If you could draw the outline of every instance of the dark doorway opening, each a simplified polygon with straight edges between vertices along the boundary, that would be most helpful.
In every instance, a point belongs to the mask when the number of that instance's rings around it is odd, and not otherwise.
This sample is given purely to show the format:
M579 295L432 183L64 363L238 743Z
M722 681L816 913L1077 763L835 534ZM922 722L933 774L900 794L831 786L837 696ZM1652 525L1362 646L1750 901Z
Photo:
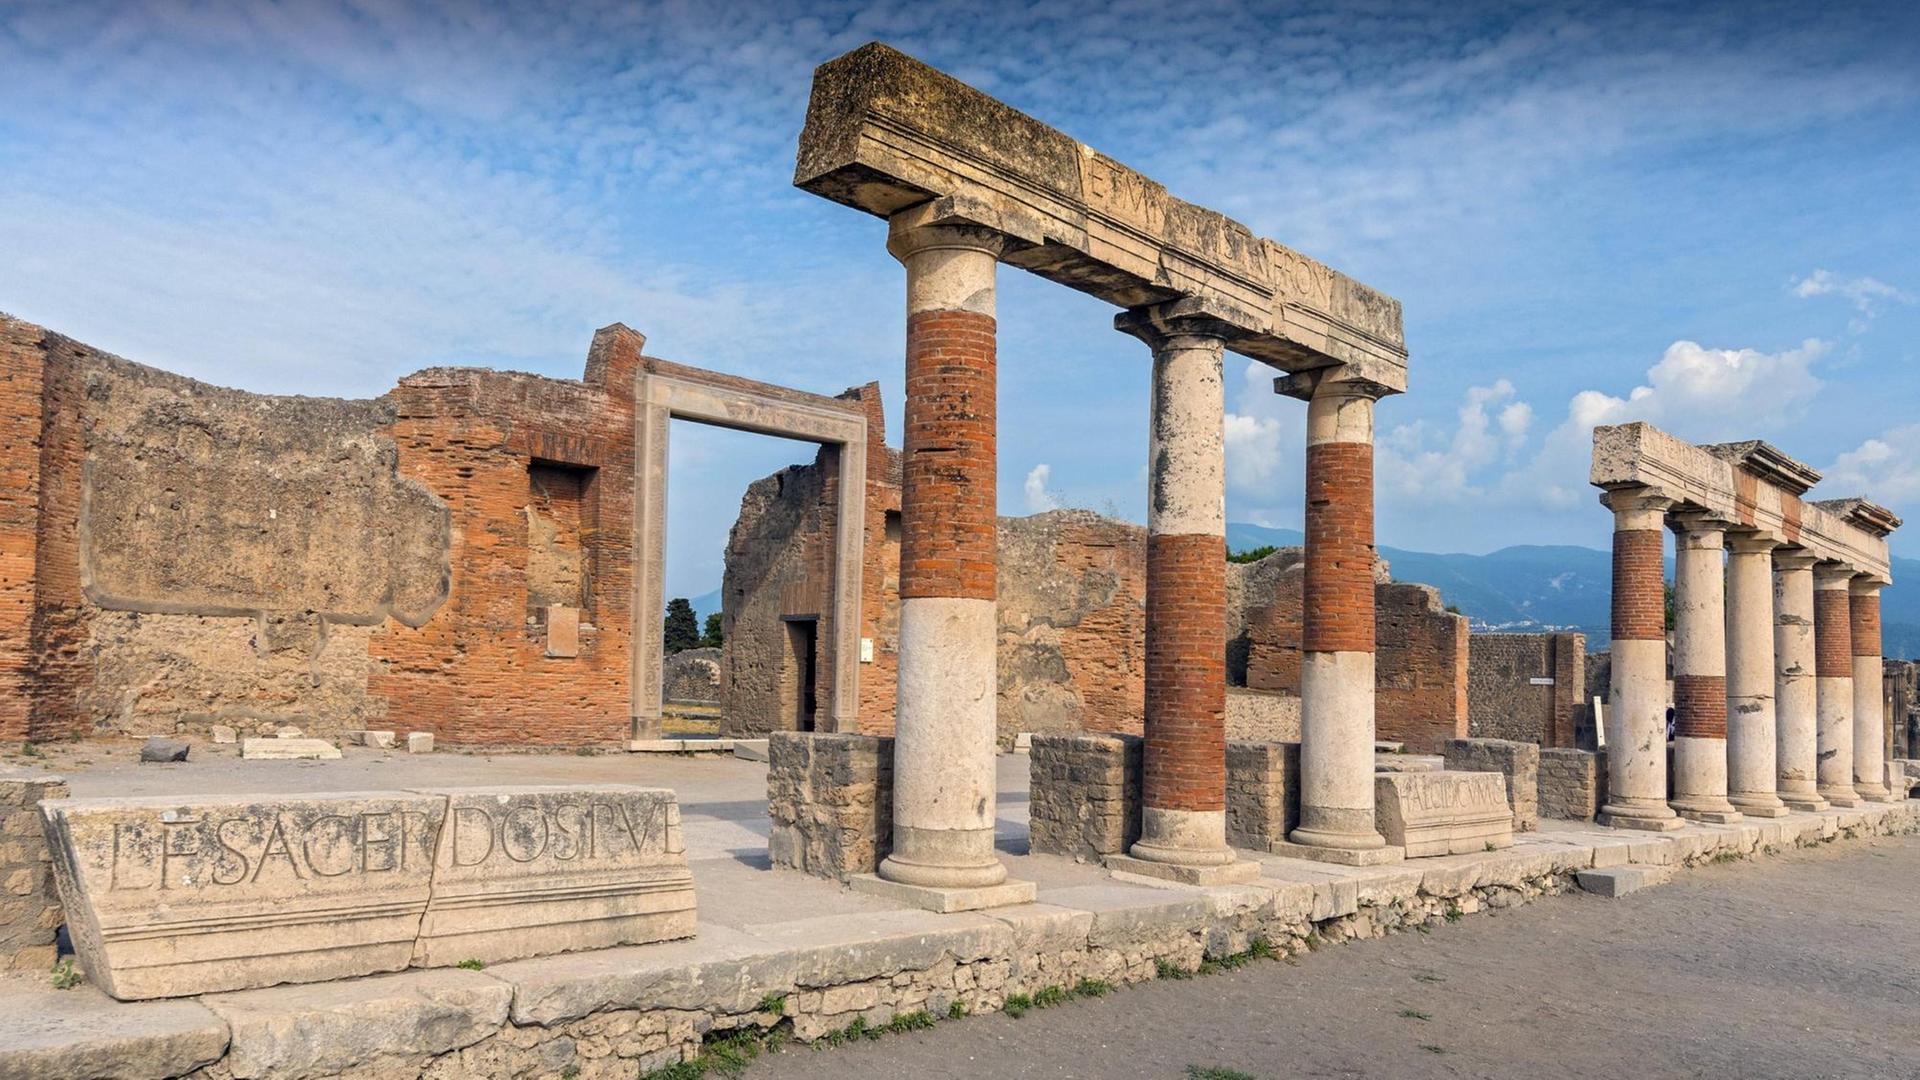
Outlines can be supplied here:
M808 732L816 731L817 698L817 655L818 617L788 618L785 622L787 633L787 677L783 681L789 689L789 715L793 730Z

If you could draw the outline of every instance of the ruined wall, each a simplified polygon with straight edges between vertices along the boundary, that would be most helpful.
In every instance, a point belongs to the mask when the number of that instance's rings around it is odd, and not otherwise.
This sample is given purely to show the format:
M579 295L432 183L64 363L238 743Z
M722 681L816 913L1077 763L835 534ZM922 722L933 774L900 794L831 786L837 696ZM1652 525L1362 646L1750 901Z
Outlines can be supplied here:
M199 731L216 722L254 730L290 722L319 735L380 725L430 731L449 744L617 745L629 731L633 385L643 360L640 335L617 325L597 335L581 382L460 368L418 372L382 398L359 401L254 395L135 365L17 320L0 318L0 738L54 739L103 732Z
M664 658L662 684L663 698L666 702L719 703L722 694L723 649L702 647L677 652Z
M1892 734L1893 757L1913 758L1920 749L1920 663L1908 660L1885 659L1883 663L1883 694L1888 723Z
M1549 747L1577 746L1579 721L1586 716L1587 658L1583 633L1550 633L1546 634L1473 634L1468 683L1469 728L1473 737L1525 741Z

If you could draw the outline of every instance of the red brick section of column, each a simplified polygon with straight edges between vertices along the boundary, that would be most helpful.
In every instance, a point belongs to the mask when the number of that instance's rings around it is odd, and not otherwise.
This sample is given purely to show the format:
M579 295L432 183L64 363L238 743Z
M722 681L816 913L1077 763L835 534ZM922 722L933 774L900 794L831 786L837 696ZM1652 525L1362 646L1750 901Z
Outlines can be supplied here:
M1661 832L1681 827L1681 821L1668 804L1666 716L1667 697L1663 544L1665 512L1674 502L1649 489L1636 487L1608 490L1601 500L1613 513L1611 684L1605 712L1605 745L1608 756L1608 794L1599 819L1603 825Z
M1143 806L1158 809L1225 814L1225 683L1226 550L1224 536L1168 535L1148 538L1146 622L1146 734L1143 755Z
M1853 775L1856 791L1861 797L1876 802L1896 801L1886 779L1887 737L1884 700L1880 600L1881 584L1869 576L1855 576L1850 587L1851 668L1854 692L1853 719Z
M1375 703L1375 654L1373 412L1381 387L1343 379L1331 372L1313 377L1307 425L1302 694L1301 803L1299 823L1284 848L1287 853L1348 864L1388 862L1401 857L1401 849L1387 847L1375 824L1374 775Z
M1815 663L1817 711L1817 782L1819 793L1833 805L1844 808L1856 807L1861 799L1853 783L1853 670L1850 589L1852 569L1834 562L1822 562L1815 565Z
M902 528L900 597L963 597L994 600L996 581L996 327L994 317L968 311L917 312L908 317L903 455Z

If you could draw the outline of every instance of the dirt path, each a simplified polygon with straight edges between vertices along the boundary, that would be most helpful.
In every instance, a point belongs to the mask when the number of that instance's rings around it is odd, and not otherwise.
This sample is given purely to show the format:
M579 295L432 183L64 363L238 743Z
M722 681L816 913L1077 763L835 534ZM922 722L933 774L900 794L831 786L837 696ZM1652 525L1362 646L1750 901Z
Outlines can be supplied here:
M1295 964L1269 963L1184 982L1156 982L1013 1019L990 1015L835 1050L788 1049L752 1067L749 1078L1183 1078L1191 1067L1236 1071L1263 1079L1300 1077L1905 1078L1920 1077L1920 837L1863 841L1686 872L1673 884L1613 902L1578 893L1416 934L1325 949Z

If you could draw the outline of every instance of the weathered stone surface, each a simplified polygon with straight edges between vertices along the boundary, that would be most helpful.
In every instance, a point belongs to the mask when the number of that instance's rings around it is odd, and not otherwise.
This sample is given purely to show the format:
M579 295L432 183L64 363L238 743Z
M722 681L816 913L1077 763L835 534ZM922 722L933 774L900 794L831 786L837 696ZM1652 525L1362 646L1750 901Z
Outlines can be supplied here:
M140 754L140 760L144 763L162 763L183 762L187 760L190 748L187 743L158 737L151 737L143 744Z
M216 797L187 801L165 798L57 800L40 804L70 934L90 979L121 1000L175 996L397 970L408 966L429 893L435 839L445 812L445 798L392 791L310 798Z
M1595 817L1604 801L1606 788L1605 753L1563 748L1541 750L1538 791L1540 817L1588 822Z
M220 1059L228 1044L227 1024L199 1003L187 1001L119 1003L88 987L61 991L41 988L9 990L7 1009L0 1010L0 1080L147 1080L184 1075Z
M211 741L217 744L233 744L237 742L238 734L235 728L227 725L213 724L208 729Z
M392 731L354 730L343 733L348 744L385 749L392 749L396 744L396 733Z
M1441 746L1446 769L1458 771L1498 772L1505 778L1508 802L1512 809L1515 832L1534 831L1538 825L1538 789L1541 753L1538 744L1510 740L1477 738L1448 740Z
M435 749L435 736L429 732L410 732L407 737L407 749L409 753L432 753Z
M772 864L843 881L857 874L873 873L892 848L892 739L855 735L789 732L774 732L768 742L768 811L770 820L769 849Z
M1512 846L1512 813L1506 801L1503 778L1497 773L1439 772L1376 773L1376 822L1389 847L1402 847L1408 858L1489 850Z
M331 760L341 758L341 753L337 747L322 739L283 737L268 738L250 738L241 741L241 755L244 760Z
M662 684L663 699L670 702L719 703L722 699L722 649L709 647L682 650L667 657L663 663Z
M1227 777L1226 805L1228 843L1237 848L1267 852L1275 842L1283 841L1299 820L1299 744L1295 742L1228 742L1226 755Z
M208 996L203 1003L231 1029L231 1046L225 1063L236 1079L303 1080L310 1077L332 1077L351 1070L414 1069L433 1057L477 1042L503 1027L514 994L511 985L484 974L462 970L412 972L315 986L282 987Z
M1670 882L1674 875L1673 867L1664 865L1631 865L1578 871L1576 878L1579 885L1585 891L1609 898L1619 898L1649 887Z
M492 961L689 937L695 933L695 894L682 840L679 808L672 791L615 785L573 787L467 788L436 792L449 800L445 827L440 830L429 901L421 925L413 962L423 966L451 965L470 959Z
M0 884L0 966L22 970L47 970L54 962L56 931L62 922L50 854L42 832L37 808L42 801L68 797L68 784L64 777L42 773L0 776Z
M1104 856L1126 852L1139 835L1142 740L1140 736L1091 734L1081 735L1039 733L1031 747L1029 821L1032 852L1061 855L1095 863Z

